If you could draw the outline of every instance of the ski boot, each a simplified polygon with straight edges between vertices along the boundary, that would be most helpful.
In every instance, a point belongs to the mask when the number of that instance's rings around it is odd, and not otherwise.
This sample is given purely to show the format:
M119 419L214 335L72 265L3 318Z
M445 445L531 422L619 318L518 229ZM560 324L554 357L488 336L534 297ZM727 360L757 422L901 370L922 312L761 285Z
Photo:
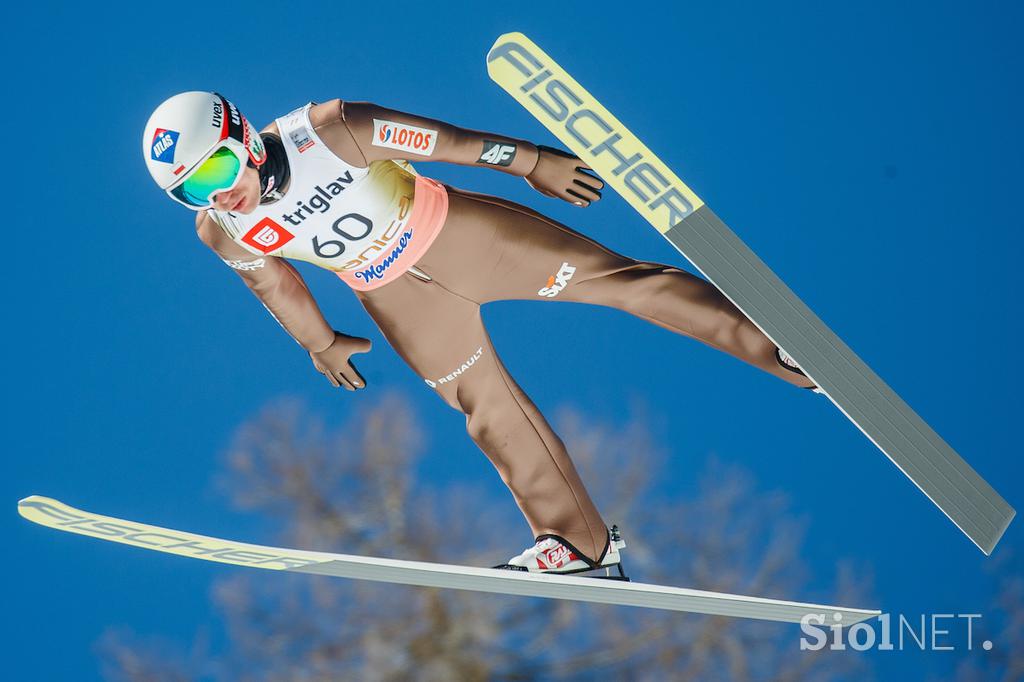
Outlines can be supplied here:
M494 567L495 569L566 575L604 569L606 575L585 576L618 580L629 581L622 567L620 550L626 547L617 526L613 525L609 531L609 541L606 549L597 561L592 561L565 539L553 534L540 535L535 544L505 563ZM617 576L610 574L613 566L618 572Z

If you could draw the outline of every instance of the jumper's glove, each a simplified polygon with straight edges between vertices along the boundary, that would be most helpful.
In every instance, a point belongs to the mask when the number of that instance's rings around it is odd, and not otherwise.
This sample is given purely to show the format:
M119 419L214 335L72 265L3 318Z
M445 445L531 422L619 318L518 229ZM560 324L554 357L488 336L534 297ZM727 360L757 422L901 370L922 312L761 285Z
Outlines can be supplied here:
M575 155L548 146L538 146L538 160L536 166L525 178L530 186L547 197L558 198L582 207L588 206L602 197L600 191L604 186L603 181L587 172L592 170Z
M350 391L355 391L366 387L366 382L350 361L351 356L357 353L364 353L370 350L372 344L368 339L350 336L336 332L334 340L328 348L319 352L310 352L310 356L317 371L325 375L334 387L343 387Z

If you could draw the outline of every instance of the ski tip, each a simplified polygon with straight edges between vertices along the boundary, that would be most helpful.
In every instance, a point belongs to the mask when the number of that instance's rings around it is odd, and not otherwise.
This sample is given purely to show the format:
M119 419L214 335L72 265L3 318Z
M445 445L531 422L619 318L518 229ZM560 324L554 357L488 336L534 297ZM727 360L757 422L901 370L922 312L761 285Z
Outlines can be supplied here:
M528 39L522 32L516 31L500 34L495 41L495 45L503 42L512 41L521 42Z
M519 44L530 43L529 39L521 32L508 32L498 36L492 46L488 51L486 59L489 72L491 62L495 59L494 52L500 45L511 42Z
M35 512L41 507L64 506L56 500L44 496L36 495L30 495L18 501L18 509L19 515L28 520L33 521L38 523L38 516Z

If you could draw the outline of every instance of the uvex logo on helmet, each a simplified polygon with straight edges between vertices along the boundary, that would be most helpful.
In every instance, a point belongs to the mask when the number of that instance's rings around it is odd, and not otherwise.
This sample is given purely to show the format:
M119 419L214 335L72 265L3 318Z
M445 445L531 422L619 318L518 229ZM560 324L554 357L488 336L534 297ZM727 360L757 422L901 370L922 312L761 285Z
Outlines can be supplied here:
M151 145L151 158L156 161L170 164L173 163L176 144L179 136L179 132L160 128L156 128Z
M211 104L213 104L211 119L211 126L219 130L223 127L223 107L220 101L215 101Z

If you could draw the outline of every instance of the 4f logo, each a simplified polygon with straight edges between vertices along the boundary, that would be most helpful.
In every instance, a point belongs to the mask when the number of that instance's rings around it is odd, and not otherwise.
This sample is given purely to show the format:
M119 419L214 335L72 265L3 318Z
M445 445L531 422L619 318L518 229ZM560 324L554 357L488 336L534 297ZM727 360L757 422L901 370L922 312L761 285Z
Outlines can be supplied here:
M538 295L551 298L555 297L566 287L576 271L576 267L570 266L567 262L563 262L557 274L549 277L546 286L538 291Z
M294 235L270 218L266 216L255 225L242 237L242 241L257 250L265 254L278 249L295 237Z
M180 132L157 128L151 143L151 159L170 164L173 160L177 142Z
M486 163L491 165L508 166L512 163L515 157L517 149L516 144L498 142L489 140L483 141L483 150L478 160L479 163Z

